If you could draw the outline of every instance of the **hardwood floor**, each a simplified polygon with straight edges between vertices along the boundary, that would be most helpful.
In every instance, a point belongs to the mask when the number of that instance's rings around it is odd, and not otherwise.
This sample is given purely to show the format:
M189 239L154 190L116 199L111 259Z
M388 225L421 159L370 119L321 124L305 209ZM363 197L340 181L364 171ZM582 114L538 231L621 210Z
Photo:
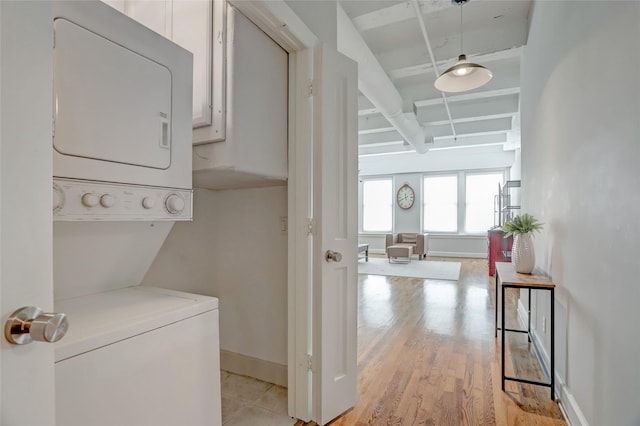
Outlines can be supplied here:
M440 426L481 425L566 425L557 404L549 400L549 388L509 382L505 394L500 389L500 342L494 338L494 305L493 278L487 275L486 259L450 259L434 258L431 260L449 260L462 262L460 278L457 282L367 275L359 275L358 358L358 402L353 409L333 421L330 425L435 425ZM534 378L544 378L532 348L523 334L510 332L507 359L507 373ZM508 297L507 327L516 327L515 305L516 293Z

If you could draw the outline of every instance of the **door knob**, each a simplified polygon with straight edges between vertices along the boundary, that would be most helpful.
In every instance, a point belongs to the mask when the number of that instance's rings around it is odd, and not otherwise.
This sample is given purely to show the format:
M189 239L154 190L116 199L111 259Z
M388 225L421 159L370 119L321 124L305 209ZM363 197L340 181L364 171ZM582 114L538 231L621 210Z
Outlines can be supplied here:
M20 345L29 344L32 340L52 343L61 339L66 333L68 329L68 321L65 313L43 313L41 309L37 307L24 307L11 314L5 324L5 337L11 343Z
M340 262L342 258L342 257L341 253L332 251L333 250L327 250L325 254L325 258L327 262L331 262L332 261L336 262Z

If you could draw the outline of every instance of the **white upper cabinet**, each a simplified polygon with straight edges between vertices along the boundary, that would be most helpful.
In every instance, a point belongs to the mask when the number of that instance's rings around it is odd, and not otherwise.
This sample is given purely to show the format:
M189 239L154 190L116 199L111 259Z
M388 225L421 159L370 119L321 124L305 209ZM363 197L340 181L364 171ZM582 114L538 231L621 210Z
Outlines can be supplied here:
M220 127L224 117L223 90L222 82L225 75L219 76L220 83L215 85L217 101L212 102L212 58L214 45L216 53L220 50L218 61L222 58L223 42L222 37L223 33L221 28L214 35L213 18L213 5L211 1L195 1L173 0L172 40L193 53L193 65L194 73L193 88L194 92L193 99L193 127L210 126L215 122ZM225 134L219 134L219 140L223 139Z
M193 53L193 127L214 126L221 128L224 121L224 104L223 87L224 75L216 76L221 82L212 85L212 57L215 51L219 50L220 61L223 55L223 28L219 26L218 34L214 36L213 23L213 2L205 0L102 0L106 3L149 28ZM224 130L218 132L217 140L224 140ZM217 101L213 101L212 86L215 87ZM219 22L224 23L223 18L219 16ZM222 14L223 9L222 5L218 8ZM218 45L214 50L213 44Z
M240 12L223 0L104 0L112 6L192 52L194 61L193 102L193 183L195 187L220 189L280 185L286 183L288 172L287 158L288 144L288 55L285 50Z
M213 136L211 128L194 129L194 149L193 176L194 186L214 189L265 186L285 183L287 175L288 54L252 22L235 8L228 6L226 20L226 135L223 143L198 143L208 141ZM220 69L214 66L214 73Z

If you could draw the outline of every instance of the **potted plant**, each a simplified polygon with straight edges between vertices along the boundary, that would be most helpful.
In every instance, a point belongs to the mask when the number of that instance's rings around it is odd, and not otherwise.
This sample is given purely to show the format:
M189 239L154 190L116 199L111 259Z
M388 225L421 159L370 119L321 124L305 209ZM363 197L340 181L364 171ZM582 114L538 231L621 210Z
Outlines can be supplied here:
M502 227L506 237L513 235L514 239L512 249L512 258L516 272L531 274L535 265L535 256L532 238L533 233L541 231L543 223L541 223L531 215L525 213L521 215L516 216L511 220L506 222Z

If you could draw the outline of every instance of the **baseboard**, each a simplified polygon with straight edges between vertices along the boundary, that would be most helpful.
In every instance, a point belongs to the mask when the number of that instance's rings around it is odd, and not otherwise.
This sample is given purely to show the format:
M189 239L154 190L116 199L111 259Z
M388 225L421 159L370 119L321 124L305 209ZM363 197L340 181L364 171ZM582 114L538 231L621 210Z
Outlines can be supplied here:
M527 328L528 315L527 310L522 303L522 299L518 299L518 304L517 311L519 323L522 328L525 329Z
M569 426L590 426L569 388L561 377L555 373L555 388L556 398L559 399L559 406ZM538 358L542 365L543 370L549 372L550 361L550 357L537 330L533 329L531 335ZM518 317L524 327L526 327L527 318L525 309L520 300L518 301Z
M434 251L429 251L426 256L439 257L447 257L470 258L487 258L487 253L485 252L480 253L464 252L456 252Z
M569 426L589 426L589 424L581 410L577 402L565 383L561 381L559 377L556 374L556 379L557 383L556 390L559 389L558 396L560 400L559 406Z
M287 387L288 370L287 366L269 361L264 360L245 355L224 350L220 350L220 367L221 369L232 373L251 377L281 386Z
M439 257L447 257L470 258L487 258L487 253L483 252L484 253L472 253L456 252L434 251L429 251L426 256ZM369 254L377 254L386 255L386 249L369 249Z

